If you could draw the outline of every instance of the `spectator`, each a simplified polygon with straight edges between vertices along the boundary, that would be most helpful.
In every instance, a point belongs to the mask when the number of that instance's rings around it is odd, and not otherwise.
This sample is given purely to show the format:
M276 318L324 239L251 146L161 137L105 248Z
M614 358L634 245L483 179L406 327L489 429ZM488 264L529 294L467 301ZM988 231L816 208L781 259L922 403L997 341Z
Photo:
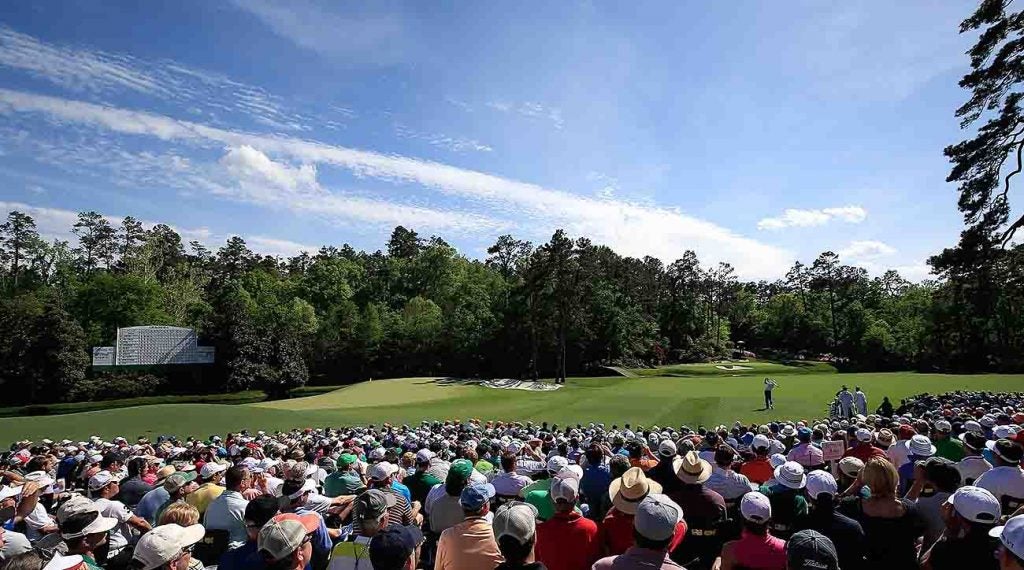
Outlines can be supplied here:
M405 526L394 522L389 517L389 512L397 503L397 497L380 489L370 489L360 494L355 501L353 516L353 536L362 536L371 537L390 526Z
M191 548L203 538L205 531L202 525L197 524L187 527L183 527L176 524L167 524L156 527L141 538L136 546L131 559L131 570L185 570L189 568L192 561L191 554Z
M859 523L835 510L838 487L836 481L828 471L817 470L807 474L805 490L809 508L808 516L796 519L797 530L813 530L830 537L835 547L841 567L845 570L861 570L864 566L864 531Z
M716 450L714 458L715 462L711 475L705 483L705 487L719 493L728 506L737 504L740 498L751 490L751 481L745 476L731 469L736 456L735 450L727 444L723 444Z
M669 493L675 490L679 485L679 481L675 474L673 463L678 451L676 444L670 440L666 439L659 444L658 449L658 463L646 472L648 478L657 482L661 485L664 493Z
M229 550L222 555L217 566L218 570L262 570L265 566L264 558L258 552L257 540L260 530L265 524L278 514L278 501L276 497L265 495L248 502L246 506L243 520L247 537L245 543L239 547Z
M111 499L119 493L119 480L108 471L100 471L89 479L88 485L96 506L101 515L118 521L118 525L110 531L108 538L108 547L107 560L112 561L114 566L124 566L131 554L130 550L126 550L130 543L134 543L138 533L144 533L150 530L151 525L143 519L132 513L122 502Z
M396 504L388 509L390 524L405 526L418 522L420 507L419 503L411 505L405 494L394 487L394 477L398 470L397 466L389 462L383 461L370 466L368 470L368 488L377 489L394 496Z
M1024 451L1019 444L1005 439L1001 439L987 444L992 453L994 467L982 475L975 481L975 485L991 492L1001 503L1003 515L1010 515L1024 503L1024 473L1021 469L1020 464Z
M982 436L973 432L965 432L959 437L963 443L964 456L957 464L957 468L960 473L962 481L965 485L973 485L978 478L993 467L982 455L982 450L985 450L986 439Z
M942 457L931 457L922 464L917 466L914 484L906 495L907 499L915 501L919 511L926 524L926 529L922 546L922 551L926 550L936 541L946 528L946 522L942 512L948 499L957 489L960 485L960 475L954 463ZM923 495L924 490L929 489L931 494Z
M221 485L227 466L223 464L215 462L207 462L202 467L200 471L200 479L204 482L193 492L188 494L185 500L190 504L196 507L202 516L210 504L224 492L225 488Z
M565 457L554 455L547 460L544 472L539 475L539 479L523 488L520 492L520 497L525 498L531 491L546 491L550 488L551 479L562 469L568 466L568 461ZM540 509L543 516L543 509Z
M955 463L964 458L965 452L963 443L960 439L949 437L952 430L951 422L945 420L939 420L934 423L932 431L932 442L936 449L935 455L939 457L945 458Z
M554 509L553 516L537 526L536 549L536 558L550 570L587 570L600 557L601 549L597 523L582 516L575 508L579 493L579 482L574 477L558 475L553 481L549 491L549 497Z
M460 459L451 463L444 485L435 486L428 495L426 508L429 519L430 528L432 532L439 534L463 521L465 517L460 501L461 493L466 486L473 469L472 465L468 460Z
M669 553L677 525L682 521L683 509L666 496L658 494L649 494L637 506L634 522L634 545L622 554L601 559L593 565L593 570L648 570L652 569L675 570L681 567L670 558Z
M169 465L161 468L157 472L157 477L152 490L146 493L140 500L134 510L135 514L143 518L152 525L156 524L158 510L170 499L168 491L164 488L164 483L169 476L175 473L175 468Z
M837 570L841 568L835 546L829 538L814 530L803 530L794 534L787 543L787 570Z
M901 494L905 494L914 483L915 473L915 468L918 461L923 462L935 454L936 449L927 436L921 435L914 435L907 444L908 452L908 461L898 468L900 486L899 490Z
M318 524L311 534L312 562L311 563L314 569L322 568L328 560L333 543L332 539L340 536L340 531L328 529L322 515L309 508L308 501L311 494L315 489L315 483L308 479L301 481L290 479L284 482L280 487L282 495L280 511L284 514L294 514L303 517L303 521L315 520ZM305 517L310 514L310 518Z
M899 477L892 463L882 458L873 458L866 463L860 475L859 484L870 487L870 498L857 496L844 505L844 513L860 523L865 533L867 562L873 570L903 569L914 567L917 561L916 542L925 533L926 525L913 501L895 496L899 483Z
M723 545L719 561L721 570L743 569L748 570L786 570L786 560L785 541L771 535L769 531L769 524L771 517L771 504L767 496L755 491L744 495L740 503L740 512L742 519L742 530L740 539L727 542Z
M154 520L158 521L162 513L172 504L183 501L192 489L191 484L195 478L195 472L177 472L164 479L163 488L169 498L158 508L154 514Z
M409 489L413 501L424 505L430 489L443 482L428 471L435 456L433 452L428 449L420 449L415 456L415 472L404 479L403 482ZM513 459L513 471L514 469L514 457Z
M276 515L262 527L257 538L258 551L263 556L267 569L278 570L302 570L313 561L313 548L311 542L321 522L316 514L296 514L286 513Z
M365 484L359 474L355 472L354 467L358 461L357 457L350 453L343 453L338 458L336 463L337 467L337 471L328 475L323 484L324 491L324 495L328 497L336 497L346 495L357 495L365 489Z
M239 548L248 538L245 526L245 513L248 502L242 495L249 488L252 476L246 467L240 465L231 467L226 471L225 478L226 487L224 492L211 502L204 516L204 527L208 530L224 530L229 532L228 548Z
M710 463L700 458L696 452L691 451L677 461L677 475L681 483L679 489L670 497L686 516L687 532L685 539L672 553L672 559L684 565L698 558L704 566L710 566L717 557L723 540L719 533L722 525L727 519L726 503L720 494L703 485L710 478L712 470Z
M495 570L546 570L544 564L535 560L536 526L537 511L534 506L524 503L512 503L500 506L494 516L492 528L500 553L505 560L498 564Z
M1024 516L1018 516L1008 520L1005 526L997 526L990 531L990 535L999 539L1000 543L997 554L1000 570L1024 570Z
M817 468L823 464L822 454L822 450L811 442L812 434L812 430L806 427L800 427L797 431L797 439L799 443L791 450L787 456L787 461L795 461L806 468Z
M799 518L807 515L808 511L807 503L802 490L806 484L806 476L803 466L796 462L788 461L774 469L774 483L764 485L760 488L760 492L768 497L771 503L773 515L770 525L773 533L780 538L787 539L794 532L796 522Z
M145 494L153 490L153 486L145 482L142 477L149 468L149 458L140 456L132 459L128 461L127 466L128 478L120 483L118 495L113 498L123 503L130 509L134 509Z
M81 555L86 565L92 570L102 570L97 561L97 551L106 544L109 531L117 526L117 521L111 518L103 517L94 504L86 501L76 503L68 507L61 518L60 530L61 536L67 548L67 554L74 555Z
M417 551L424 541L423 536L418 527L414 526L399 526L393 525L372 537L369 544L368 551L373 570L413 570L417 568L418 558Z
M921 568L928 570L958 570L969 567L979 570L997 570L999 566L994 556L994 549L990 543L989 534L1001 515L1001 508L997 499L990 492L978 487L966 486L956 490L944 507L943 513L946 524L946 531L938 541L922 555Z
M844 452L844 457L853 457L865 462L874 457L885 457L885 451L873 445L874 436L870 430L864 428L860 428L855 431L851 447Z
M495 539L491 525L485 517L489 512L489 502L495 495L493 486L489 484L466 486L460 496L460 501L465 517L464 521L442 532L438 544L434 566L435 570L475 570L485 568L493 568L503 560Z
M177 524L181 526L191 526L199 523L200 516L196 508L184 502L178 502L169 506L162 514L157 526L168 524Z
M517 459L515 454L510 453L506 453L502 455L500 463L501 471L492 481L492 484L495 488L497 496L504 500L509 500L520 496L520 491L532 482L530 478L516 472Z
M899 426L897 433L897 441L887 451L887 456L894 466L898 469L908 462L910 453L909 446L911 438L917 433L912 426L904 424Z
M622 476L612 481L608 491L612 506L604 518L600 527L600 541L605 552L610 555L622 554L634 544L634 517L639 503L648 495L661 493L662 489L657 482L649 480L640 468L628 468ZM679 540L684 533L680 533Z
M751 448L754 453L754 457L744 462L740 469L740 473L745 476L752 482L760 485L765 483L773 477L774 468L771 464L768 458L769 456L770 442L768 437L762 434L757 434L752 438Z

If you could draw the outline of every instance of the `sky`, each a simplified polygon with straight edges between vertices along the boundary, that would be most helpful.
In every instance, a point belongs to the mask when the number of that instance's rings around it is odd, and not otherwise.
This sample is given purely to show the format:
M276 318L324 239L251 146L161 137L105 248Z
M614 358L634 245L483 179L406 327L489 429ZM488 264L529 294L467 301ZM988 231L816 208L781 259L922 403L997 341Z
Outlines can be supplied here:
M283 256L344 243L370 251L381 249L397 224L443 238L471 258L481 258L502 233L542 244L559 227L630 256L652 255L669 264L691 248L705 264L729 262L743 279L772 279L828 250L876 275L891 267L913 281L928 278L927 257L955 243L962 225L942 148L965 137L953 112L967 97L956 83L967 69L970 38L957 33L971 3L926 1L544 2L486 3L275 1L94 2L70 0L8 3L0 14L0 214L15 209L31 214L46 237L67 239L77 211L95 210L115 220L130 214L148 224L167 223L189 239L215 247L236 234L261 253Z

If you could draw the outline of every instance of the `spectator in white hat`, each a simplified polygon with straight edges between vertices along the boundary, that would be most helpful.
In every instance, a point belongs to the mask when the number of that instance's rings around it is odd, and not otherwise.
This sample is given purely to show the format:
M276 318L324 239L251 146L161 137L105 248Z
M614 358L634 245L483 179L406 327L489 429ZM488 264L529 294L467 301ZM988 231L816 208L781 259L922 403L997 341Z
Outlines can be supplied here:
M986 448L986 440L984 436L968 431L960 434L960 440L963 442L964 456L957 464L957 468L960 473L962 482L967 485L972 485L981 475L990 470L993 466L983 457L982 453Z
M425 448L420 450L414 455L415 471L403 479L403 483L409 489L411 500L423 504L431 488L443 482L442 480L429 472L430 467L435 455L431 450Z
M720 570L731 570L741 568L756 568L762 570L786 570L786 562L785 541L771 535L769 525L772 514L770 500L762 493L754 491L744 495L740 502L740 513L743 521L740 539L727 542L723 545L720 557Z
M117 520L118 524L110 533L108 539L109 548L108 553L108 560L119 561L123 551L124 563L131 553L125 550L128 545L134 542L139 534L147 532L151 529L151 525L139 516L133 514L124 503L111 499L120 492L119 479L108 471L101 471L89 479L88 483L90 494L95 498L94 502L101 515Z
M1001 508L997 499L986 490L973 486L965 486L957 490L948 500L943 512L947 530L934 545L922 555L921 567L930 570L960 569L971 567L980 570L994 570L998 568L989 534L1001 516Z
M908 492L914 481L915 473L915 466L918 461L923 461L934 455L936 451L935 447L927 436L918 434L913 436L907 443L907 447L909 452L908 461L898 469L900 483L899 494L904 494Z
M186 527L175 524L166 524L155 528L140 539L132 555L130 569L135 570L184 570L188 569L192 560L191 555L192 546L201 541L205 533L203 526L198 524Z
M537 509L530 504L516 502L503 505L495 512L492 525L492 530L500 552L505 560L496 566L495 570L545 570L544 564L535 562L536 525Z
M998 538L1000 542L997 552L997 558L1000 570L1024 570L1024 516L1017 516L1008 520L1005 526L997 526L990 531L990 536Z
M807 503L802 490L806 484L806 477L804 467L795 461L788 461L774 469L774 484L761 486L760 492L768 497L772 505L773 519L771 526L773 534L783 539L787 539L794 531L794 525L797 519L806 515L808 511Z
M955 463L959 461L964 457L965 453L963 442L960 439L950 436L952 429L951 423L946 420L939 420L934 423L931 435L932 442L936 448L936 456L943 457Z
M200 471L200 478L202 482L198 488L187 496L185 501L195 507L203 515L210 504L224 492L225 488L222 484L224 474L227 469L227 465L211 461L204 464Z
M95 570L99 569L96 552L107 543L108 532L117 525L117 520L100 515L95 505L87 500L82 501L70 501L61 507L57 514L60 521L60 535L67 547L67 554L80 554L89 568Z
M392 524L398 524L404 526L421 523L422 519L419 513L420 507L419 502L411 504L404 494L394 488L392 484L395 475L399 470L398 466L386 461L381 461L370 466L367 472L368 478L367 483L368 489L377 489L394 496L396 505L388 510Z
M669 551L677 526L682 520L683 512L682 508L665 495L653 494L643 499L637 506L634 521L634 531L635 545L622 554L601 559L593 565L593 570L677 570L681 567L670 558Z
M579 493L579 481L574 477L560 474L553 479L548 494L554 508L553 517L537 525L536 558L550 570L587 570L600 557L601 545L597 524L593 521L582 516L575 508ZM572 544L572 548L565 547Z
M267 570L301 570L314 563L313 542L315 533L321 522L318 516L313 513L301 515L288 513L275 516L262 527L257 539L258 552L263 556Z
M1003 439L985 444L992 452L994 468L985 473L975 481L975 485L987 489L1000 501L1004 515L1010 515L1024 503L1024 472L1019 465L1024 455L1024 449L1017 443Z
M860 523L842 514L836 510L839 488L835 479L828 471L816 470L807 474L805 491L809 507L808 516L797 519L796 526L797 531L813 530L831 537L838 555L841 569L858 570L864 565L864 543L865 535Z
M769 459L770 449L770 440L766 435L759 433L752 438L751 449L754 453L754 457L744 462L740 469L740 473L747 477L750 481L759 485L764 484L772 478L774 469Z

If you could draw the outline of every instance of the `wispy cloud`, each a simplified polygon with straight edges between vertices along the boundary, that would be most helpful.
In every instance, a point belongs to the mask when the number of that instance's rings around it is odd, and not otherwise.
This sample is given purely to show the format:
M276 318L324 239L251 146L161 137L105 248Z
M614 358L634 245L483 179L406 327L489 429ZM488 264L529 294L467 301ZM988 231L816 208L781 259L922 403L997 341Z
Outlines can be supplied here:
M764 218L758 222L757 228L761 230L779 230L792 227L812 227L824 225L834 220L849 223L862 223L866 218L867 212L863 207L850 205L846 206L817 209L786 209L781 216Z
M505 113L516 114L534 120L544 120L549 122L556 129L561 130L564 126L564 120L562 115L562 111L558 108L546 106L536 102L521 102L517 103L502 101L493 101L486 103L486 107Z
M456 152L472 151L485 152L493 152L493 147L473 139L459 137L455 137L439 133L429 133L418 131L400 123L393 123L394 133L400 138L422 141L432 146Z
M793 260L791 252L743 236L710 222L693 217L677 209L610 199L591 198L480 172L405 156L383 154L284 136L268 136L227 130L152 114L9 90L0 89L0 113L40 113L54 121L92 125L124 134L152 136L164 141L175 141L204 146L248 147L276 160L290 160L300 164L331 165L349 170L357 176L415 184L466 200L522 221L520 228L535 237L548 232L555 227L563 227L575 235L586 235L627 255L652 254L666 261L677 259L686 249L695 249L707 262L730 261L743 277L774 277Z
M195 114L211 119L226 111L244 114L259 123L276 129L297 131L308 130L309 118L299 113L286 110L282 101L262 88L234 81L223 75L196 69L171 61L147 61L127 55L75 47L53 45L0 24L0 66L16 69L69 90L101 96L121 92L134 92L183 104Z

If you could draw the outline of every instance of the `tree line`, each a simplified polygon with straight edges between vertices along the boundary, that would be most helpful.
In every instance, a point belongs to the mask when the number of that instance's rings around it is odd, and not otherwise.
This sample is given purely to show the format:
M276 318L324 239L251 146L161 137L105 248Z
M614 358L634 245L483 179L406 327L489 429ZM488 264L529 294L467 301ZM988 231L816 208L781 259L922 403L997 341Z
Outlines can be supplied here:
M945 252L932 260L940 279L912 284L891 270L875 278L826 251L809 263L795 263L782 280L741 282L729 264L703 265L692 250L668 265L653 257L633 258L559 230L539 246L507 235L497 238L484 261L467 258L440 237L423 238L410 228L396 227L384 249L370 253L343 244L284 259L256 254L237 236L213 252L199 242L186 243L166 224L147 228L130 216L115 225L95 212L81 212L73 228L77 243L41 239L30 216L13 210L0 227L0 383L11 404L186 392L212 392L263 389L275 395L311 381L326 384L382 377L425 375L544 378L590 373L605 365L647 366L721 358L742 350L783 358L830 356L849 368L871 369L974 370L1020 370L1024 327L1024 247L992 248L982 262ZM215 346L218 360L213 366L99 370L90 368L90 347L113 345L118 327L156 324L194 327L203 344Z

